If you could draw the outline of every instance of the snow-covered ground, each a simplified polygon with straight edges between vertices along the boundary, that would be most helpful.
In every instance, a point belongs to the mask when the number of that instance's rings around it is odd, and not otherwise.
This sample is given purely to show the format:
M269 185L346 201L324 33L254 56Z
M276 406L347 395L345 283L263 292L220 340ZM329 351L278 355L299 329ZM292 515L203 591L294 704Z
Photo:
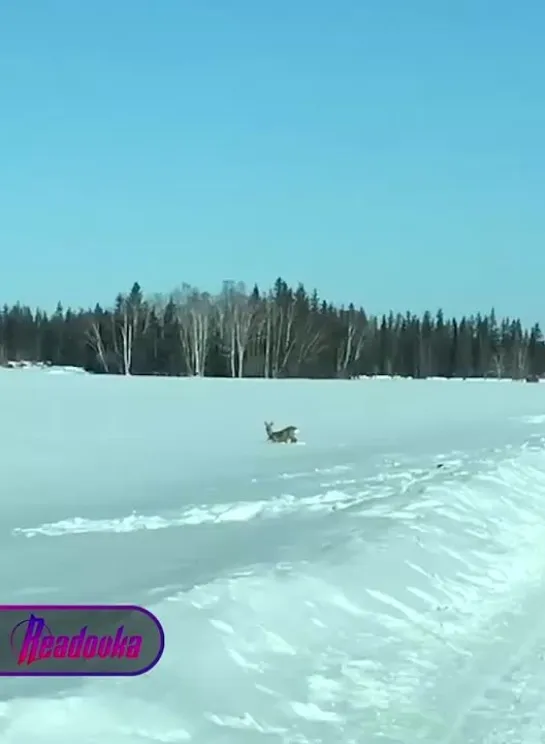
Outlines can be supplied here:
M545 387L541 385L396 380L300 381L156 379L35 374L0 369L1 458L0 581L3 602L129 602L147 605L165 625L166 646L162 661L147 676L117 680L0 679L0 743L5 744L112 744L186 741L201 744L360 744L364 743L507 744L540 742L545 724L545 619ZM293 446L266 444L263 420L300 427L301 444Z

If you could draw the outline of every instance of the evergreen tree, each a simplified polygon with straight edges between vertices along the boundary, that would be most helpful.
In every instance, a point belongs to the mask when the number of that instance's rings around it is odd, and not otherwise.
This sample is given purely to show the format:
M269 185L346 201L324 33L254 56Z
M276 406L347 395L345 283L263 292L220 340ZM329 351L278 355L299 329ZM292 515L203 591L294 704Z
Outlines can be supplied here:
M216 297L187 286L168 296L146 297L137 281L127 294L119 293L109 309L99 305L87 310L66 308L59 302L52 315L17 304L11 307L4 305L0 313L0 365L30 362L81 367L95 373L161 375L205 374L212 376L347 378L362 375L469 377L491 376L534 380L545 374L545 343L538 323L526 330L518 318L497 319L494 308L486 315L446 320L441 309L434 315L427 310L420 318L411 313L374 316L351 304L339 308L319 297L317 290L308 291L302 283L293 288L279 276L268 292L254 285L248 294L242 285L230 281Z

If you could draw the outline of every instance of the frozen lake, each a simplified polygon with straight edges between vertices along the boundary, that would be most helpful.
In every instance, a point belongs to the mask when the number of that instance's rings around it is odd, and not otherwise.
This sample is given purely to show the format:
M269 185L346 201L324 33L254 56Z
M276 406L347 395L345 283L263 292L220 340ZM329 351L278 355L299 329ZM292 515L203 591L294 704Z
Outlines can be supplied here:
M545 666L545 449L545 386L508 382L413 380L294 381L128 378L5 370L0 371L0 409L2 413L2 488L0 532L2 602L128 602L148 606L164 624L166 639L164 658L147 676L117 680L0 679L0 738L1 744L191 742L202 744L356 744L368 743L505 744L541 742L545 711L542 683ZM263 420L299 426L301 442L293 447L266 443Z

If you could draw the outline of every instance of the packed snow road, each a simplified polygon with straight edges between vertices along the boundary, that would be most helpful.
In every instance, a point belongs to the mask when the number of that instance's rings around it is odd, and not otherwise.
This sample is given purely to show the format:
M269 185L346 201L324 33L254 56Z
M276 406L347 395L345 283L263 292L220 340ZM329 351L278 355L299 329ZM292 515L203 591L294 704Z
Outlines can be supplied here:
M319 382L126 379L0 372L0 400L4 415L1 575L4 602L135 602L150 607L164 624L167 645L161 663L145 677L116 680L0 680L0 742L7 744L83 742L195 742L206 744L417 742L460 744L538 742L545 723L541 680L545 669L545 553L545 386L507 383L377 380ZM300 427L302 444L286 446L265 443L263 420Z

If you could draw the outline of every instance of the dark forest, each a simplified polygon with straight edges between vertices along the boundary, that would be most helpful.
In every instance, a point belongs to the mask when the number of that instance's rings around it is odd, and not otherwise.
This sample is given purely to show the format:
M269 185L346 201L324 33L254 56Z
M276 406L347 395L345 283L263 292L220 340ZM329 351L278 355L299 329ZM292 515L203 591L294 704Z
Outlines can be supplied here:
M59 305L52 315L23 305L4 306L0 315L0 364L7 365L23 361L81 367L93 373L146 375L293 378L351 378L363 375L385 375L424 378L431 376L450 377L495 377L536 380L545 372L545 346L539 324L524 329L519 319L498 319L494 313L447 319L441 310L418 317L411 313L376 316L353 304L337 307L321 299L316 291L308 292L301 284L294 289L279 277L268 292L255 287L249 292L243 285L227 281L215 296L187 285L169 294L146 296L137 282L127 294L119 294L111 307L73 310Z

